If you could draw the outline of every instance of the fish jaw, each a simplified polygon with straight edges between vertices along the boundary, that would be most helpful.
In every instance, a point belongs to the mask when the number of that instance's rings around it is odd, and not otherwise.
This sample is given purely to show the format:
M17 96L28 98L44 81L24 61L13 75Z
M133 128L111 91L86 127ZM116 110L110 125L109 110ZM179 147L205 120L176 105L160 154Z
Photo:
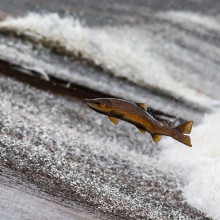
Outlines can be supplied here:
M87 101L86 103L90 108L95 109L99 109L97 104L93 103Z
M97 112L107 115L113 110L109 108L108 108L99 101L99 104L97 101L99 100L93 99L87 99L85 100L87 105L92 109Z

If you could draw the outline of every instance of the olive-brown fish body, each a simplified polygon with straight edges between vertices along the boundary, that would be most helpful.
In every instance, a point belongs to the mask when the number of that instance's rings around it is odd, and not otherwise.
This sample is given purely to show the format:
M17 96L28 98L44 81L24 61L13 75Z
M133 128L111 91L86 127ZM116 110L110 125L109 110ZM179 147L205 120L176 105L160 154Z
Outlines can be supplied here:
M128 122L147 131L152 134L160 132L162 135L162 132L165 136L167 133L167 128L170 129L162 123L158 121L154 118L145 110L140 107L135 103L121 99L111 99L112 106L114 110L108 115L113 117L117 116L120 119Z
M122 99L110 98L102 98L100 99L92 99L86 100L87 104L94 110L100 113L107 115L113 123L117 124L119 119L126 121L134 125L143 133L146 131L151 134L155 142L159 141L162 135L170 136L179 141L191 147L189 136L184 135L182 128L172 128L167 125L160 122L151 116L146 110L146 106L142 103L136 103ZM191 131L192 121L187 124L188 131L184 133L190 133L189 130Z

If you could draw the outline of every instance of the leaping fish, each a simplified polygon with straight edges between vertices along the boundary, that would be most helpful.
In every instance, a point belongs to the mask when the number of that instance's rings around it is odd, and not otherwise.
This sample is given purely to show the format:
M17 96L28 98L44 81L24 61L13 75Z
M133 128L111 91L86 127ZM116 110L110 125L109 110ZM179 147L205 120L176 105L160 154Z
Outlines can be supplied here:
M119 123L119 119L126 121L134 125L138 128L141 133L145 134L146 131L150 133L155 143L159 142L162 136L162 135L169 136L178 141L190 147L192 147L190 136L186 135L191 133L192 126L194 121L189 121L174 128L167 125L157 120L147 112L147 104L143 103L136 103L122 99L110 98L98 98L96 99L87 99L85 100L88 106L95 111L103 114L108 116L111 122L117 125Z

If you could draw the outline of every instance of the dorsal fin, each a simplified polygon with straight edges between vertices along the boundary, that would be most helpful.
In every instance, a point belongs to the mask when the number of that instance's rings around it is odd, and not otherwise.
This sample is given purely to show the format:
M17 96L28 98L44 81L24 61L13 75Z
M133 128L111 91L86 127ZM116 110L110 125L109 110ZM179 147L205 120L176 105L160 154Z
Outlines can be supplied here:
M145 130L139 127L136 128L143 134L147 133L146 132Z
M158 143L160 140L162 136L163 135L151 134L153 139L154 143Z
M144 110L147 110L148 107L146 103L136 103L138 106Z
M116 119L118 118L108 116L110 121L116 125L119 123L119 119Z
M186 134L190 134L191 132L192 127L193 123L193 121L188 121L190 122L187 122L176 127L181 133Z

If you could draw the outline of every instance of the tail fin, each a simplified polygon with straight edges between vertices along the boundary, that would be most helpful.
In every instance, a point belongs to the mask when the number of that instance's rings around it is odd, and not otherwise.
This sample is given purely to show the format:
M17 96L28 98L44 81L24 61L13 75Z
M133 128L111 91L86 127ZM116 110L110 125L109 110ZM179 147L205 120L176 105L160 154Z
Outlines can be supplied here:
M190 122L187 122L176 127L177 130L182 133L183 135L180 135L176 136L178 137L173 137L173 138L182 143L190 147L192 147L190 136L186 135L184 135L185 134L190 134L192 129L193 121L188 121Z
M174 137L173 138L182 143L190 147L192 147L190 136L185 135L181 135L181 136L176 137L178 138Z
M193 121L188 121L190 122L187 122L176 127L177 131L178 130L183 134L190 134L191 132L192 127L193 123Z

